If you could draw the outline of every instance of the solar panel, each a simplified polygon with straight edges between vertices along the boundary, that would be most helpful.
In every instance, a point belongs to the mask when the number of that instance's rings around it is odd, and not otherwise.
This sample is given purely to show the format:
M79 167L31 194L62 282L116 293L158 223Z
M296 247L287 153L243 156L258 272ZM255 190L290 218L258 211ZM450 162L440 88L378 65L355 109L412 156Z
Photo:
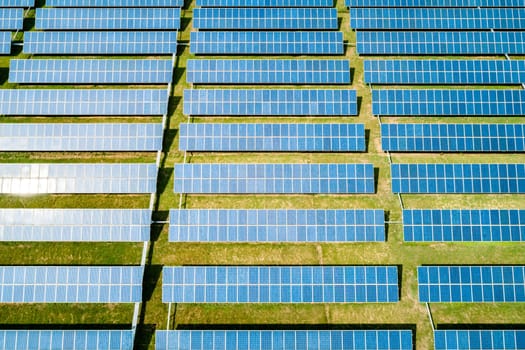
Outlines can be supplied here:
M356 31L356 49L359 54L386 55L424 55L428 54L437 55L476 55L525 54L525 32L506 32L458 31L454 32L444 31L426 31L422 32L410 31L403 32L393 31Z
M198 29L208 29L245 30L249 29L258 30L313 30L338 29L337 9L333 8L197 8L193 10L193 28Z
M1 7L5 8L16 7L25 8L34 7L36 1L32 0L2 0Z
M521 60L364 60L364 82L371 84L462 84L468 85L473 84L500 84L505 85L525 83L525 61Z
M320 60L286 59L269 60L261 59L231 59L225 60L206 59L202 60L187 60L186 76L187 82L197 84L306 84L350 84L350 64L348 60Z
M15 164L2 163L0 167L0 194L34 194L75 193L115 193L119 194L146 193L154 193L156 190L157 164L133 164L129 163L107 164Z
M82 350L86 349L95 350L133 350L133 331L129 330L0 330L0 350L26 350L30 349L51 350Z
M48 124L36 124L15 123L11 124L0 124L0 151L7 151L136 151L160 151L162 147L163 132L161 123L156 124L120 123L96 123L86 124L82 123Z
M305 89L288 90L268 89L197 89L186 89L184 93L184 115L226 115L267 116L271 115L278 116L298 116L321 115L331 116L338 115L357 115L357 95L355 90L331 90L325 89L321 90Z
M167 84L172 81L173 67L171 60L144 59L32 59L14 59L10 61L9 82L16 83L41 84L156 84Z
M344 53L343 40L342 32L328 31L294 31L284 32L280 31L254 32L229 32L211 31L207 32L190 32L190 54L223 54L230 55L234 54L255 55L267 54L270 55L304 55L308 54L317 55L340 55Z
M180 8L37 8L35 25L36 29L49 30L173 30L180 29L180 20L181 12Z
M525 164L392 164L391 168L392 180L392 193L398 193L520 193L525 193Z
M261 151L296 152L346 152L365 151L365 129L363 124L221 124L217 123L201 124L187 124L181 123L179 129L179 149L187 151L244 151L248 152Z
M205 7L333 7L334 5L333 0L196 0L196 6Z
M286 193L290 194L325 193L375 193L373 164L236 164L211 164L175 164L174 174L175 172L174 193L195 193L208 194L221 193L230 194L253 193Z
M525 241L525 210L512 209L506 210L487 209L483 210L475 209L470 210L464 209L458 210L418 209L416 210L403 210L404 241L421 242L518 242Z
M480 30L487 29L510 30L514 29L519 30L525 28L525 9L521 8L350 8L350 27L356 29L375 29L384 30L388 29L403 30L417 30L421 29L436 30Z
M0 303L134 303L142 301L142 291L143 267L136 266L0 266Z
M163 269L162 298L163 303L173 302L178 303L323 303L346 302L395 302L399 301L398 276L397 266L193 266L171 267L165 266Z
M29 31L24 34L24 45L23 52L29 54L48 54L52 55L59 54L75 55L77 54L82 55L91 54L95 55L148 54L170 55L177 52L177 31L159 31L141 32L137 31L129 32L55 32L45 32Z
M525 302L525 266L515 266L422 266L418 267L418 278L419 298L420 302L502 302L506 303L511 302Z
M439 115L450 116L471 116L475 115L482 116L509 116L514 115L518 116L525 115L525 90L421 90L417 89L407 90L383 90L372 90L372 111L374 115L405 115L409 116L416 115L422 115L435 116Z
M525 7L525 0L345 0L346 6L353 7Z
M63 241L94 242L137 242L148 241L150 237L151 211L143 209L0 209L0 241L39 241L58 242Z
M23 29L23 22L24 14L22 8L0 8L0 30L14 30L14 31ZM0 6L4 7L2 3Z
M382 151L401 152L525 152L525 124L381 124Z
M171 209L170 214L170 225L169 242L176 242L380 242L385 240L384 210L251 210L217 209Z
M165 89L102 89L98 90L92 89L1 89L0 94L0 114L5 115L95 115L162 115L167 113L168 95Z
M53 7L183 7L185 1L181 0L46 0L46 6Z
M9 32L1 32L0 30L0 54L5 54L7 55L11 53L11 33Z
M182 349L205 350L233 349L244 350L271 350L284 349L291 350L320 349L329 345L330 350L350 350L355 349L366 350L370 349L409 350L413 349L412 340L412 332L408 330L173 330L168 331L155 331L156 350L171 350Z
M516 350L525 348L525 330L434 330L434 345L436 350L466 350L470 349L489 350L493 349L510 350L514 349Z

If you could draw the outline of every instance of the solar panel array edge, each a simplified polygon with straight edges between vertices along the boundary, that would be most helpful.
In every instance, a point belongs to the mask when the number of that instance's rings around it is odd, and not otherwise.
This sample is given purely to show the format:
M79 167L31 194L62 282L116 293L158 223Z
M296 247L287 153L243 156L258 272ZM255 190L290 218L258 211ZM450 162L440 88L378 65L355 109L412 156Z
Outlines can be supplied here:
M50 7L122 7L184 7L184 0L46 0L46 5Z

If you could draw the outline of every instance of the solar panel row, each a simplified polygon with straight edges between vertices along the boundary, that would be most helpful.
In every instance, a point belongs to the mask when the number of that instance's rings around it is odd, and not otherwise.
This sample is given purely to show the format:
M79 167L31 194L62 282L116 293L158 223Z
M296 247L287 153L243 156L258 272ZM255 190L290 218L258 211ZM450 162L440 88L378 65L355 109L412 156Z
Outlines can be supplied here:
M0 151L7 151L158 151L162 149L162 139L163 135L162 124L116 123L97 123L87 124L83 123L49 124L35 124L15 123L13 124L0 124Z
M180 18L181 12L180 8L175 8L170 8L37 8L35 17L36 19L35 25L36 29L47 30L175 30L180 29Z
M228 124L215 123L211 124L196 123L187 124L181 123L179 129L179 149L187 151L246 151L309 152L342 152L365 151L365 129L363 124Z
M325 193L374 193L375 189L373 164L222 164L175 164L174 172L175 176L174 189L175 193L205 193L210 194L217 193L230 194L253 193L279 193L286 194Z
M345 0L345 4L350 7L525 7L525 0Z
M202 7L333 7L333 0L196 0L196 5Z
M193 28L203 30L203 29L220 30L321 30L338 29L337 9L333 8L196 8L193 12Z
M402 89L392 90L372 90L372 111L374 115L390 116L394 115L421 116L425 115L432 116L436 115L455 116L461 115L468 116L518 116L525 115L525 90L439 90Z
M381 124L382 151L399 152L525 152L525 124Z
M245 60L239 59L217 60L204 59L200 60L187 60L186 76L187 82L199 84L272 84L350 84L350 65L348 60L319 60L287 59L267 60L255 59Z
M172 267L164 266L163 271L163 302L192 303L323 303L346 302L395 302L399 300L398 275L397 266L233 266L194 266Z
M48 32L29 31L24 34L24 45L23 52L29 54L55 55L59 54L76 55L143 55L147 54L170 55L177 52L177 31L153 31L145 32L141 31L97 32L68 32L64 31Z
M420 302L525 302L525 266L420 266L418 269L418 278L419 298Z
M175 331L157 331L155 336L156 342L156 350L174 350L178 349L211 350L235 349L240 350L280 350L285 349L290 350L321 349L329 344L331 350L369 350L373 349L408 350L412 349L412 332L408 330L262 330L230 330L226 331L218 330L180 330Z
M123 194L142 193L154 193L156 190L157 164L133 164L129 163L107 164L11 164L0 164L0 193L7 194L23 194L86 193L119 193Z
M235 54L256 55L264 54L283 55L298 55L302 54L321 55L338 55L344 52L342 32L324 31L290 31L286 32L280 31L254 32L230 32L211 31L207 32L190 32L190 53L195 54L204 54L231 55Z
M23 29L23 23L24 13L22 8L0 8L0 30L11 30L15 31ZM0 6L4 7L3 2Z
M97 241L104 242L113 242L117 241L128 242L135 242L148 241L150 237L151 211L140 209L0 209L0 241L50 241L55 242L64 241L93 242Z
M463 209L448 210L434 209L415 209L411 210L403 210L404 241L427 242L507 242L514 241L518 242L525 241L525 210L512 209L508 210L483 210L475 209L471 210Z
M436 350L462 350L477 349L481 350L498 349L503 349L507 350L516 349L521 349L525 348L525 330L434 330L434 345Z
M127 303L142 302L142 280L144 267L138 266L6 266L0 266L0 303Z
M46 0L46 6L51 7L183 7L184 3L184 0Z
M475 193L525 193L525 164L391 164L392 193L462 193L466 194Z
M226 115L267 116L272 115L276 116L337 115L357 115L357 95L355 90L330 90L326 89L320 90L292 90L264 89L255 90L239 89L235 90L217 89L184 90L184 115Z
M383 210L247 210L221 209L185 209L177 210L171 209L170 214L170 225L169 242L176 242L376 242L385 240L384 214Z
M9 32L4 32L0 31L0 54L4 54L7 55L11 53L11 33Z
M525 61L521 60L364 60L364 82L371 84L483 84L500 84L504 85L525 83Z

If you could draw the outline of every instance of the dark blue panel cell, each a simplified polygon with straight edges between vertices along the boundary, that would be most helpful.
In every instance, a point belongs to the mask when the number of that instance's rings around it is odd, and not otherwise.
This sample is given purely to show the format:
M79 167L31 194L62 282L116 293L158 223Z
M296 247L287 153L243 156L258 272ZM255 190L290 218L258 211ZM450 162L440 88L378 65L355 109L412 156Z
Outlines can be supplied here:
M511 349L516 350L525 347L525 331L521 330L436 330L434 333L434 342L436 350L460 350L477 349L481 350L498 349Z
M334 3L333 0L197 0L195 5L202 7L333 7Z
M46 6L53 7L183 7L185 1L181 0L46 0Z
M7 55L11 53L11 33L9 32L0 32L0 54L5 54Z
M346 6L351 7L525 7L525 0L345 0Z

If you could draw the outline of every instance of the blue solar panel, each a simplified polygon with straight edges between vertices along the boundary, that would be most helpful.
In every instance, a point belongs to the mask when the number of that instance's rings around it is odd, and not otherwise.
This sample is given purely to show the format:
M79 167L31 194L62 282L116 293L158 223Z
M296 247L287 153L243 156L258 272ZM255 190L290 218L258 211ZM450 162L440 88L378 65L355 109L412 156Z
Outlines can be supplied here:
M128 164L124 163L112 164L44 164L36 163L32 164L4 163L0 165L0 194L43 194L66 193L116 193L120 194L147 193L154 193L156 189L157 168L156 164Z
M53 7L183 7L185 1L181 0L46 0L46 6Z
M2 0L1 5L1 7L5 8L12 7L16 7L25 8L34 7L36 1L32 0Z
M398 276L398 270L396 266L212 266L195 266L169 267L165 266L163 270L162 299L164 303L172 302L179 303L316 303L361 302L395 302L399 301Z
M180 8L37 8L35 25L36 29L49 30L175 30L180 28L180 18L181 12Z
M525 266L420 266L418 269L418 278L419 298L420 302L513 302L525 302Z
M249 29L256 30L320 30L329 29L338 30L337 10L334 8L196 8L193 12L193 28L198 29L208 29L245 30Z
M365 129L363 124L221 124L217 123L203 124L187 124L181 123L179 129L179 149L187 151L244 151L248 152L259 151L300 152L344 152L365 151Z
M350 84L350 64L348 60L320 60L286 59L271 60L257 59L244 60L240 59L217 60L213 59L206 59L202 60L187 60L186 82L197 84L307 84Z
M0 330L0 350L32 350L34 349L45 350L133 350L133 331L129 330Z
M304 89L300 90L254 89L245 90L239 89L234 90L218 89L184 90L184 115L243 115L252 116L256 115L263 116L303 116L324 115L328 116L341 115L357 115L357 95L355 90L330 90L326 89L320 90Z
M196 5L202 7L333 7L334 4L333 0L196 0Z
M482 350L491 350L495 349L502 350L514 350L525 349L525 330L434 330L434 348L437 350L469 350L473 349Z
M392 193L463 193L467 194L472 193L525 193L525 164L392 164L391 168L392 180Z
M424 55L428 54L437 55L474 55L525 54L525 32L470 32L460 31L452 32L446 31L422 32L409 31L405 32L387 31L356 31L356 49L359 54L386 55Z
M0 8L0 30L23 30L23 24L24 10L21 8ZM0 6L4 6L1 3Z
M518 116L525 115L525 90L421 90L417 89L405 90L383 90L372 90L372 114L377 115L405 115L409 116L420 115L435 116L439 115L450 116L470 116L474 115L483 116Z
M267 54L272 55L295 55L304 54L333 55L340 55L344 53L343 38L342 32L326 31L315 31L303 32L297 31L281 32L277 31L259 32L221 32L215 31L211 32L190 32L190 54L223 54L230 55L234 54L255 55Z
M163 130L161 123L153 124L94 123L90 124L72 123L59 124L51 123L28 124L20 123L7 124L0 124L0 151L160 151L162 147Z
M261 330L178 330L174 331L156 331L156 350L177 350L181 349L204 350L234 349L239 350L296 350L329 348L331 350L375 350L380 349L387 350L412 350L412 332L408 330Z
M95 242L135 242L148 241L150 237L151 211L139 209L0 209L0 241L40 241L57 242L62 241Z
M346 6L353 7L525 7L525 0L345 0Z
M175 164L175 176L174 189L175 193L201 193L205 194L222 193L232 194L251 193L287 193L291 194L322 193L375 193L373 164Z
M25 33L24 38L24 45L23 52L29 54L64 54L73 55L78 54L109 55L132 54L163 54L170 55L177 52L177 31L125 32L44 32L30 31Z
M9 32L0 32L0 54L5 54L7 55L11 53L11 33Z
M172 81L173 65L171 60L143 59L48 59L14 59L10 61L9 82L16 83L47 84L153 84L169 83Z
M176 242L380 242L385 240L384 210L245 210L223 209L183 209L179 210L171 209L170 214L170 225L169 242Z
M525 60L364 60L364 82L371 84L437 84L441 85L446 84L500 84L504 85L525 83Z
M165 89L144 89L138 90L124 89L118 90L112 89L95 90L91 89L3 89L0 92L0 114L7 115L93 115L97 116L106 115L162 115L167 113L168 95Z
M96 266L0 266L0 303L134 303L142 301L142 291L143 267L137 266L106 266L102 267Z
M354 29L375 29L384 30L388 29L405 30L417 30L421 29L436 30L470 30L489 29L510 30L514 29L519 30L525 28L525 9L521 8L485 8L481 9L477 8L350 8L350 27Z
M525 124L381 124L382 151L401 152L525 152Z
M487 209L483 210L476 209L470 210L465 209L441 210L419 209L415 210L403 210L404 241L427 242L519 242L525 241L525 210L512 209L508 210Z

